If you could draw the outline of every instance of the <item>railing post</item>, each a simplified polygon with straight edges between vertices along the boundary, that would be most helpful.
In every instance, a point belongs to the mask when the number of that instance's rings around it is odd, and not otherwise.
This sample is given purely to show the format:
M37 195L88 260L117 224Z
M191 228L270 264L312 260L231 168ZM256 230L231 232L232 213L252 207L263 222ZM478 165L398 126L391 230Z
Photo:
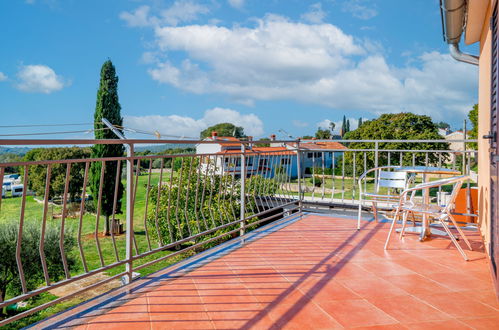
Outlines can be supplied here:
M241 179L240 177L241 183L241 185L240 190L241 188L240 197L240 236L243 236L245 233L245 228L246 224L244 218L245 220L245 196L246 198L245 189L246 174L245 149L245 145L243 142L241 145L241 162L240 171Z
M302 213L303 209L303 200L301 182L302 173L301 172L301 161L300 144L300 140L298 139L296 144L297 160L297 169L298 189L298 194L299 208L299 212Z
M126 190L126 262L126 283L128 284L132 282L133 274L133 260L132 262L133 252L132 248L133 246L133 204L133 168L134 144L127 144L127 155Z
M375 163L374 167L377 168L378 166L378 162L379 162L378 158L379 154L379 142L377 141L375 141L375 160L374 158Z

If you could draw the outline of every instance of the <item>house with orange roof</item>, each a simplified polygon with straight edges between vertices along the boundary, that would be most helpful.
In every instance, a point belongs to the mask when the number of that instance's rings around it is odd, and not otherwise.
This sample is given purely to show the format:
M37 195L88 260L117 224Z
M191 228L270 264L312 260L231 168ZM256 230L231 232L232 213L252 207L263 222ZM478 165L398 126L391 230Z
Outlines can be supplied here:
M278 174L282 174L287 178L298 178L297 153L296 143L272 143L275 139L275 135L272 135L270 146L259 146L249 142L245 144L244 157L247 176L258 175L269 178L273 178ZM241 144L239 139L234 137L219 137L217 132L212 132L212 136L205 139L205 141L212 141L217 143L201 143L196 146L196 153L207 155L202 160L202 169L211 173L220 175L225 174L233 174L236 178L241 176L242 153ZM309 142L300 143L301 157L301 168L302 174L310 173L313 167L320 168L331 168L335 164L334 159L340 157L347 148L340 143L332 141L311 141Z

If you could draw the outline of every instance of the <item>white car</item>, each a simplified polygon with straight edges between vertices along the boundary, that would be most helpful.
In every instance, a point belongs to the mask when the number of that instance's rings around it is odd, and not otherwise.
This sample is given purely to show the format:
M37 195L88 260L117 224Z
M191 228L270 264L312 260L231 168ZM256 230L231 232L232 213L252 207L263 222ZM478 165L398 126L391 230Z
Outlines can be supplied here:
M9 178L5 178L2 185L3 185L4 188L5 186L6 191L11 191L11 188L14 183L13 181L15 180Z
M16 197L24 195L23 194L24 186L22 185L13 185L11 188L12 193L12 197Z

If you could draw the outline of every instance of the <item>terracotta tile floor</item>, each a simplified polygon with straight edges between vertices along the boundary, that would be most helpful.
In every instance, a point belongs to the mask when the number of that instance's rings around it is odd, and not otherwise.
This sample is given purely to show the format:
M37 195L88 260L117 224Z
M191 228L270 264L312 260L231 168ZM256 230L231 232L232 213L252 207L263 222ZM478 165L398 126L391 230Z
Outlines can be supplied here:
M121 297L122 303L118 307L99 306L72 319L71 326L78 324L80 329L170 329L174 328L195 329L277 328L298 329L372 328L389 329L499 329L499 304L494 294L488 265L479 236L474 231L469 234L476 252L466 250L471 260L466 263L448 239L436 238L420 243L415 235L408 235L401 241L394 237L390 250L384 251L383 246L387 233L388 223L365 222L360 231L356 231L354 220L306 214L302 219L207 263L175 279L160 279L130 295Z

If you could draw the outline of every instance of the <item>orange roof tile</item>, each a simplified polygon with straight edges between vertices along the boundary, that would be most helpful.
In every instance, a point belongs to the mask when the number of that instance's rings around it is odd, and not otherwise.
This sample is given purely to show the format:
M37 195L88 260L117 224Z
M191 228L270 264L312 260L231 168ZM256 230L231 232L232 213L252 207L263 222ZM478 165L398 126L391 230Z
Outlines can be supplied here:
M305 142L300 144L300 148L309 149L315 149L336 150L342 150L349 149L346 147L342 144L338 142L332 141L328 141L324 142L320 141L321 142Z

